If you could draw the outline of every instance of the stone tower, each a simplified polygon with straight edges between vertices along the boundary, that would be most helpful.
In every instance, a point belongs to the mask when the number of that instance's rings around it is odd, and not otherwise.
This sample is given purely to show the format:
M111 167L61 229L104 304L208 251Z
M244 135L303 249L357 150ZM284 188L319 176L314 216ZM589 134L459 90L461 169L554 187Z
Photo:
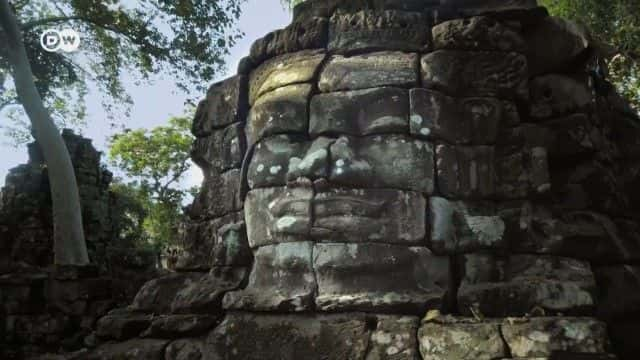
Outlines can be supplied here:
M638 173L640 150L638 119L608 82L599 47L586 30L567 21L551 17L533 0L488 1L460 0L309 0L296 7L292 24L255 42L250 55L241 62L237 76L213 85L194 118L194 159L205 172L204 188L191 207L177 274L145 284L130 308L102 318L96 334L106 342L92 353L98 358L145 353L148 359L392 359L396 360L559 359L616 359L636 359L640 347L631 334L640 330L640 256Z

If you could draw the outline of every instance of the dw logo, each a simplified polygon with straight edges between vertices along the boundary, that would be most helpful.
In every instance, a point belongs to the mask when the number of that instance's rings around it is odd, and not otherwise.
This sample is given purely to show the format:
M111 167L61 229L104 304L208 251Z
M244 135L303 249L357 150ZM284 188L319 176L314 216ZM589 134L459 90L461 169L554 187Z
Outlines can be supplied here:
M43 32L40 38L40 42L42 47L45 51L52 52L62 51L67 52L72 52L78 49L80 44L80 35L75 30L68 28L62 30L48 29Z

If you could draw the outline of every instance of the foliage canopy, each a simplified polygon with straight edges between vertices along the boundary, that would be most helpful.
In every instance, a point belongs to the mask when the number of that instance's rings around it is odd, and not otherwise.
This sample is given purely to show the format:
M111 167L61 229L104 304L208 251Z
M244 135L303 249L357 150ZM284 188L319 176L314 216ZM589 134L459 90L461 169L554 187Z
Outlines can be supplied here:
M149 129L127 130L113 137L109 154L111 163L135 181L128 184L116 184L113 190L130 200L131 210L126 208L128 203L124 203L127 216L123 221L125 227L131 238L137 237L159 249L164 248L174 243L177 237L179 225L183 217L181 209L183 200L192 190L184 190L179 184L191 166L190 151L193 140L190 130L191 121L189 117L174 117L169 120L167 125Z
M38 90L58 126L82 125L86 110L84 102L88 89L101 92L106 115L127 114L131 100L124 88L122 75L126 73L137 82L148 81L152 75L161 74L175 80L179 89L195 89L196 93L205 91L205 86L224 68L224 58L241 34L235 27L243 0L142 0L138 1L116 0L9 0L18 20ZM11 83L4 36L0 31L0 116L14 120L9 124L1 124L6 132L18 144L29 140L28 126ZM60 29L70 27L80 33L82 41L79 51L72 53L53 53L44 51L40 45L40 34L47 28Z

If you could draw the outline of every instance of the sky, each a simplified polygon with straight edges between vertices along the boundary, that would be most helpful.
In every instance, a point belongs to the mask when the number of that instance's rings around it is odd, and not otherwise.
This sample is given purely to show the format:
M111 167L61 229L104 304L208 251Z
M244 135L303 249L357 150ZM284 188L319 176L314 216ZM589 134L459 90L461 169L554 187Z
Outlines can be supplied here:
M124 75L122 79L134 101L130 117L124 121L128 128L149 128L161 125L172 116L183 114L185 101L188 96L178 92L172 79L154 78L154 82L150 85L146 84L139 86L133 85L133 79ZM269 32L286 26L290 22L291 16L290 12L282 7L280 0L248 0L243 7L243 12L239 21L239 28L246 34L231 50L227 60L227 73L219 75L219 81L235 74L238 61L248 54L252 43ZM113 133L110 127L101 104L101 94L91 91L86 99L87 105L87 126L83 131L83 135L92 139L97 149L106 153L107 138ZM9 169L27 161L27 154L26 147L16 148L4 144L8 140L0 133L0 186L3 186ZM187 187L200 184L202 176L198 168L194 166L182 184ZM106 162L105 155L102 162Z

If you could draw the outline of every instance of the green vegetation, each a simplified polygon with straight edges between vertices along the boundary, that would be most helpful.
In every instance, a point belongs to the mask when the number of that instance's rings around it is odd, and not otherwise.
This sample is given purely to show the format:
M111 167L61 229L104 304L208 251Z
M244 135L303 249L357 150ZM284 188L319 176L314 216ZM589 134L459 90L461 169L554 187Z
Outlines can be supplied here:
M143 129L127 130L113 137L109 156L112 163L134 181L127 184L118 183L113 186L113 190L124 197L121 225L125 225L121 232L121 238L137 239L134 243L145 246L149 245L159 251L174 244L177 238L179 225L183 218L181 207L184 199L194 190L185 190L180 187L180 182L190 167L190 151L193 140L190 130L190 117L172 117L166 126L160 126L149 130Z
M612 0L608 1L596 0L540 0L541 4L547 7L552 15L568 18L588 26L594 36L603 43L613 46L608 57L610 77L619 90L633 105L636 109L640 109L640 0Z
M89 88L103 94L104 113L113 122L122 115L127 116L131 100L123 84L121 75L126 74L139 82L147 82L151 75L158 74L174 79L177 87L183 89L195 89L194 95L204 92L206 87L224 67L224 58L241 34L235 27L243 0L146 0L122 2L118 0L10 0L9 4L17 21L38 90L49 113L59 127L80 128L84 126L86 110L84 99ZM5 38L0 30L0 116L12 121L0 125L16 146L31 140L30 126L13 85ZM66 27L72 28L81 34L82 43L79 51L73 53L47 52L40 47L40 35L44 29L61 29Z

